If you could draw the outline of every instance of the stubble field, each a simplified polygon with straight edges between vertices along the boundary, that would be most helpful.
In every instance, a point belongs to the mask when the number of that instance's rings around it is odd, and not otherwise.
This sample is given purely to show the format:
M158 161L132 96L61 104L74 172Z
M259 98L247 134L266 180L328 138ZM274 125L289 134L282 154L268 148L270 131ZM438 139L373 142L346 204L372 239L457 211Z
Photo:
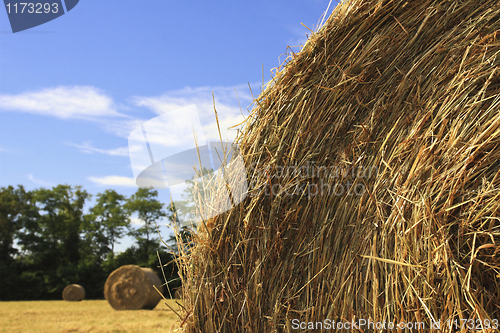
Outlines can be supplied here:
M104 300L85 300L81 302L49 301L34 301L0 302L0 333L7 333L109 333L133 333L138 332L159 333L174 332L179 325L177 315L165 305L165 301L161 301L154 310L122 311L116 311ZM168 300L168 304L177 311L180 307L175 300Z

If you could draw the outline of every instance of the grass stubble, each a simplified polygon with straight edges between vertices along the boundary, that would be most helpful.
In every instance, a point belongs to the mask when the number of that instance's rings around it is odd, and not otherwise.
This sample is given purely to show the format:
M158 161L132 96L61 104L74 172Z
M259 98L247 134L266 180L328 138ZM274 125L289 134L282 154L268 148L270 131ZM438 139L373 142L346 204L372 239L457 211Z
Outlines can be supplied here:
M145 332L158 333L173 332L178 326L177 317L162 300L154 310L115 311L106 300L84 300L80 302L50 301L30 301L0 302L0 333L141 333ZM179 310L178 300L168 300L169 306Z

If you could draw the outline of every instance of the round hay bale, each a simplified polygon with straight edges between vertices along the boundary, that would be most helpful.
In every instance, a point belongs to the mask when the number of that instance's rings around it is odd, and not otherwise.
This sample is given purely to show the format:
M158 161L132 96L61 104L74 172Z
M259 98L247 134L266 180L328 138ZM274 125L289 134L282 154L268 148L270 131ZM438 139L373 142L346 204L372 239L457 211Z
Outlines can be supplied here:
M72 284L65 287L62 294L63 300L68 301L81 301L84 299L85 295L85 289L80 285L76 284Z
M154 309L162 297L155 289L154 286L163 294L163 289L161 281L155 272L148 268L144 268L134 265L126 265L117 269L110 274L105 284L104 291L105 298L112 307L116 310L127 310L150 309Z
M297 329L296 323L318 323L327 318L333 322L372 321L379 331L390 331L384 323L423 323L417 331L431 331L431 325L441 331L460 330L459 320L477 323L476 330L495 328L491 323L500 318L500 149L500 1L453 1L352 0L341 2L322 29L310 37L300 53L292 54L257 100L237 141L244 159L249 183L247 197L231 210L200 223L191 253L180 260L184 291L184 307L189 315L184 332L279 332Z

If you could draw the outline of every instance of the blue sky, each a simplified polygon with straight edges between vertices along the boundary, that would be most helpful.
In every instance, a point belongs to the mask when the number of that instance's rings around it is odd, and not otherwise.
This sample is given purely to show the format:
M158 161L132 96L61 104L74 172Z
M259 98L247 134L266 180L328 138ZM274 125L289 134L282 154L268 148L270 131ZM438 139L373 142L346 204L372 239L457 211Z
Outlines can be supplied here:
M331 0L245 1L197 1L81 0L73 10L50 22L19 33L12 34L6 11L0 8L0 187L23 185L28 189L55 186L59 184L81 185L92 195L111 189L128 196L137 191L129 155L128 135L136 128L150 119L188 105L195 104L205 132L216 130L212 105L213 91L225 139L232 140L237 131L226 129L242 121L252 100L248 82L255 96L259 94L262 83L262 65L266 83L270 78L270 71L286 59L287 46L300 46L310 33L301 23L312 29L316 29ZM125 239L116 249L121 251L131 244ZM163 202L169 191L163 190L159 193ZM186 135L172 130L172 135ZM235 88L243 111L239 108ZM167 228L162 228L162 233L167 234ZM336 2L332 1L330 14Z

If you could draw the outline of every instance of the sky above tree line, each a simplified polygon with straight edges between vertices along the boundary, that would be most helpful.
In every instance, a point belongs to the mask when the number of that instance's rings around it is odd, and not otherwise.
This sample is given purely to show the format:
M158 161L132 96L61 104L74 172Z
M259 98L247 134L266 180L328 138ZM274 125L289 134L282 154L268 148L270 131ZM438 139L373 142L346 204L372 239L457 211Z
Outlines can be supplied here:
M248 115L252 101L261 91L262 83L271 80L271 70L285 61L288 45L296 52L313 30L317 29L327 8L329 15L337 2L328 0L222 1L215 3L200 1L177 2L156 0L147 2L126 0L88 1L82 0L71 12L43 25L15 34L10 29L6 11L0 8L0 187L23 185L28 190L42 187L50 188L59 184L80 185L95 197L109 188L129 197L137 190L129 156L128 135L150 119L191 104L196 104L205 133L217 133L213 109L212 92L225 139L233 141L237 130L227 128L242 122ZM158 199L168 203L169 190L160 190ZM116 246L118 251L128 248L129 239ZM171 136L184 136L173 127L169 129Z

